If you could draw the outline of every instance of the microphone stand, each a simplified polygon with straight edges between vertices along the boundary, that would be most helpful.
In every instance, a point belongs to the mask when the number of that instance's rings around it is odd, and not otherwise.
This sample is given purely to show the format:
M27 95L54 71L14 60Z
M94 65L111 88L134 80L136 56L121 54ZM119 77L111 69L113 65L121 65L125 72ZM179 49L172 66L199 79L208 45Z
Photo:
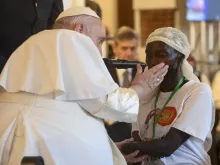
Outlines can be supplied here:
M144 69L146 66L146 64L142 62L136 61L131 61L116 59L118 60L111 59L103 58L103 60L106 66L112 65L114 67L118 69L126 69L131 68L136 69L137 64L140 64L143 70L144 70Z

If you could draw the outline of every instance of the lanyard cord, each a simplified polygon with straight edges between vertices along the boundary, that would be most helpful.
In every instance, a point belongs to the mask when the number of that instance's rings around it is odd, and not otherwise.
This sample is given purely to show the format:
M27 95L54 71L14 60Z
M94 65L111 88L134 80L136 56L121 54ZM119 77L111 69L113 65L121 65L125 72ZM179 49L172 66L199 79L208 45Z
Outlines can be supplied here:
M182 85L184 82L185 78L183 77L182 77L172 92L162 108L160 109L159 113L155 118L154 116L153 129L153 134L152 139L153 139L155 138L156 126L157 123L163 112L163 111L174 95ZM159 97L160 92L158 90L158 92L155 99L154 104L154 109L156 109L156 107Z

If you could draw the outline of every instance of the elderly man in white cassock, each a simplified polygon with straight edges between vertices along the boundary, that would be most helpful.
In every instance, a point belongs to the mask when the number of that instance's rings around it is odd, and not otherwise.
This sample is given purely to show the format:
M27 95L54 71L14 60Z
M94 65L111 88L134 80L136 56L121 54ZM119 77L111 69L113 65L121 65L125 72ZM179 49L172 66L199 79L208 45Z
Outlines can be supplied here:
M8 61L0 77L0 165L20 165L23 157L34 156L42 156L46 165L125 165L126 161L131 162L141 161L144 157L133 158L137 155L138 151L124 157L119 150L122 144L126 143L126 141L118 144L118 148L108 137L102 119L107 119L128 122L136 122L139 105L139 101L150 97L153 90L162 82L163 78L167 72L167 67L163 63L158 65L147 71L142 72L140 65L130 88L119 88L110 75L106 68L101 56L101 45L105 38L105 32L104 27L100 19L92 10L82 7L68 9L61 14L56 22L54 30L47 30L31 37L14 52Z

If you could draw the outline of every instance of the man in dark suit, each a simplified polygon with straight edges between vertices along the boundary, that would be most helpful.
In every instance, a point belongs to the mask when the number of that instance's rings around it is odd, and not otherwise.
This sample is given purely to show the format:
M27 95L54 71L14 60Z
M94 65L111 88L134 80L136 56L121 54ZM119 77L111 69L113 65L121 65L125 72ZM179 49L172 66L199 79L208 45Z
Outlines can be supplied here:
M63 0L21 0L23 1L15 0L0 0L0 20L1 24L0 29L0 73L3 68L6 62L15 49L16 49L27 39L32 35L46 29L51 29L55 21L58 16L63 10Z
M115 36L115 39L113 47L113 51L116 59L121 59L131 61L138 61L138 55L137 51L139 43L139 37L137 33L132 29L128 27L124 26L124 27L119 28ZM105 121L106 128L110 137L111 137L113 141L117 142L122 141L131 137L131 125L127 123L121 122L117 122ZM130 68L128 69L118 69L114 68L111 66L107 66L108 69L111 75L114 80L119 86L124 87L129 87L131 81L134 77L136 72L136 68L135 70Z

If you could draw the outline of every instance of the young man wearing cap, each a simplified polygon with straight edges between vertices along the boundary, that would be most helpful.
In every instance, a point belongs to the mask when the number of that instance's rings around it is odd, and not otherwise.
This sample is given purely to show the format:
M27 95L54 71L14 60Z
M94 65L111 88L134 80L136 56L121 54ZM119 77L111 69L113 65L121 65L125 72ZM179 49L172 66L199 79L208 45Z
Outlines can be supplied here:
M91 9L80 7L66 10L59 17L55 25L56 30L47 30L35 35L29 39L14 52L4 68L0 78L0 164L9 165L15 165L20 164L23 157L32 156L42 156L46 165L69 165L73 164L82 165L126 165L126 161L116 146L107 135L102 119L106 119L130 122L136 121L140 101L149 97L152 92L161 82L167 71L167 67L162 63L152 68L151 70L143 72L140 65L130 88L121 88L114 82L106 68L101 55L101 46L102 42L105 37L104 28L99 18ZM129 162L134 162L142 160L145 156L133 159L138 154L138 150L130 155L125 156ZM125 143L123 142L118 145L119 149Z
M210 87L206 84L200 83L198 79L194 74L192 68L186 60L190 53L190 47L187 37L180 31L174 28L169 27L167 28L160 28L151 33L147 40L146 47L146 61L149 67L150 68L161 62L166 63L169 67L168 72L164 79L151 101L147 100L141 103L137 122L133 124L132 131L133 136L137 142L133 142L124 145L123 150L126 154L135 150L140 150L140 153L150 155L143 163L145 165L182 165L211 165L210 158L207 153L212 145L212 141L211 132L213 127L215 115L215 111Z

